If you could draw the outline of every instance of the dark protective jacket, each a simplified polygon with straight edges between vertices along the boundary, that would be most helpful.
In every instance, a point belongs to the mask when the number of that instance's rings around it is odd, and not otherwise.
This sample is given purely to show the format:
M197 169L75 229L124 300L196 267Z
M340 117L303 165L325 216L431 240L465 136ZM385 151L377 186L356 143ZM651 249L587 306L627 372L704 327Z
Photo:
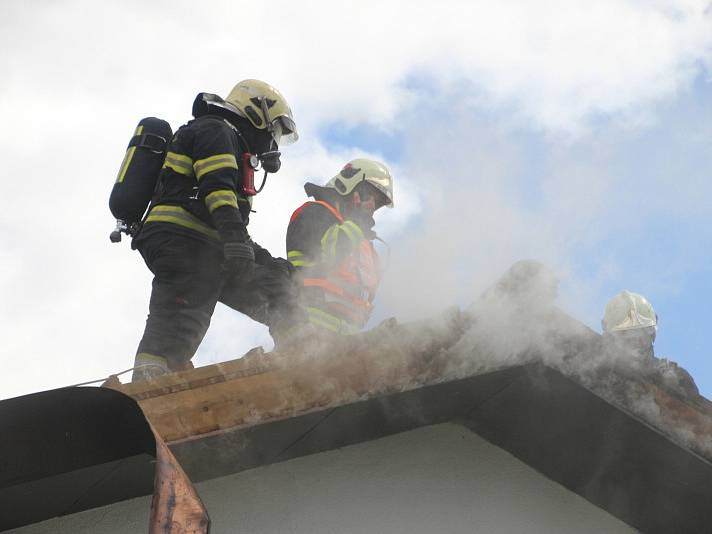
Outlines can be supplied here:
M301 301L310 323L334 332L345 334L358 332L366 323L371 313L373 300L380 280L377 255L371 241L375 236L367 223L346 219L332 204L319 200L307 202L295 211L291 218L287 231L287 258L297 270L296 277L300 286Z
M153 201L139 238L160 230L169 230L201 239L217 245L230 241L247 241L249 237L246 228L251 208L251 197L241 196L239 189L239 164L242 153L236 128L226 119L216 115L205 115L191 121L179 128L172 138L159 178Z

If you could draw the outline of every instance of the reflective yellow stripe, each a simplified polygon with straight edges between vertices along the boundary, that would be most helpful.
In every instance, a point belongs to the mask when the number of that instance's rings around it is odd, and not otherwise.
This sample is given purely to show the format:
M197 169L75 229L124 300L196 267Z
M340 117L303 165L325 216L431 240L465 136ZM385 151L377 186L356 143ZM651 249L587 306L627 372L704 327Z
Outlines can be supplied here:
M231 206L238 210L237 197L234 191L227 190L218 190L208 194L205 198L205 204L211 214L212 212L218 208L224 206Z
M296 267L312 267L316 265L317 263L316 261L300 260L289 260L292 265Z
M149 353L141 352L136 355L135 360L136 365L156 364L164 366L167 366L167 359L162 356Z
M347 220L342 224L334 224L327 230L321 240L322 248L322 253L326 259L336 257L336 247L338 240L339 232L343 232L352 243L354 245L356 245L365 239L363 232L359 226L352 221Z
M300 251L296 250L292 250L288 252L287 256L291 264L296 267L310 267L315 266L318 262L305 259L304 253Z
M304 253L300 250L290 250L286 252L290 263L296 267L314 267L317 263L316 261L308 260L304 257Z
M343 320L338 318L315 307L305 307L311 324L325 328L334 332L346 335L353 334L359 331L359 329Z
M363 232L359 226L355 223L353 221L347 220L340 227L341 230L345 232L351 241L355 244L365 239Z
M169 151L166 155L166 157L162 168L169 168L180 174L187 176L193 176L193 162L191 158L187 156Z
M236 159L234 154L225 153L212 156L196 161L193 165L197 179L199 180L206 174L210 172L224 168L228 168L237 169L238 167Z
M122 162L116 182L118 183L122 183L125 177L125 175L133 157L136 147L137 146L132 146L127 149L123 162ZM141 135L143 129L143 125L139 125L134 132L134 136Z
M316 265L318 262L306 259L304 253L300 251L296 250L292 250L288 252L287 257L292 265L296 267L311 267Z
M181 207L180 206L158 205L152 208L145 222L146 224L154 222L166 222L176 224L198 232L216 240L220 239L218 232L210 227L202 221Z
M336 255L336 246L338 234L338 225L332 225L325 233L321 241L322 249L322 253L326 259L330 258L334 258Z
M352 243L358 242L357 241L358 237L355 235L352 229L344 225L340 229L347 237Z

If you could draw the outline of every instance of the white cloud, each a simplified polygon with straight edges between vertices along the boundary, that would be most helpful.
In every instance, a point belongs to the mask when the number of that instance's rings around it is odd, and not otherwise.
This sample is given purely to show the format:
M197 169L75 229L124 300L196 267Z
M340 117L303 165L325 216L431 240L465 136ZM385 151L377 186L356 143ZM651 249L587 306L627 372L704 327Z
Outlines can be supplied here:
M267 190L258 200L251 230L259 242L282 254L284 229L290 213L303 200L302 181L311 178L328 179L346 160L363 153L353 149L329 150L314 139L319 127L333 123L367 123L400 131L409 147L429 136L427 118L450 116L454 109L465 123L472 110L496 110L508 119L554 135L584 135L599 114L647 114L660 101L684 91L703 62L710 62L712 20L703 2L655 3L605 0L597 3L543 2L364 2L347 11L332 2L212 3L208 10L191 3L90 2L84 1L5 3L0 7L0 70L4 79L0 93L0 147L5 205L0 214L0 320L6 330L1 357L7 363L0 387L0 398L106 375L130 365L147 310L150 276L137 253L107 243L112 221L107 208L108 193L129 136L138 119L149 114L164 117L176 127L189 116L192 99L199 90L225 93L241 77L262 77L281 89L292 103L302 136L300 143L285 150L284 169L270 179ZM554 236L549 219L533 220L508 195L517 195L518 183L509 177L508 145L489 146L500 157L479 159L492 167L481 173L476 187L492 209L479 220L488 231L498 231L501 213L524 236L540 231ZM396 209L382 214L383 234L399 236L409 219L439 193L429 184L449 173L446 160L426 175L403 164L396 192ZM197 363L229 357L266 339L264 330L233 314L218 312ZM548 188L575 196L578 186L553 173L542 186L545 198ZM559 218L571 217L570 201L549 204ZM493 259L511 255L491 240ZM597 215L597 204L589 204L584 222ZM453 259L459 255L455 241L446 244ZM460 95L458 99L442 102L442 94ZM465 140L469 133L464 126L457 130ZM502 177L495 187L487 176ZM449 107L441 114L433 104ZM542 245L558 251L554 242ZM584 173L577 180L593 180ZM593 196L599 203L603 189Z
M210 9L197 9L192 3L168 2L148 6L138 3L110 3L99 5L84 0L45 5L37 9L15 7L5 18L4 39L10 53L1 61L10 83L6 96L39 96L43 99L65 98L67 93L100 98L99 112L108 106L136 110L161 108L157 102L170 102L177 109L199 89L225 92L242 76L261 76L282 89L293 101L298 119L306 125L319 125L323 120L368 121L385 125L416 101L412 89L403 84L409 75L422 74L444 85L468 80L481 95L479 105L512 106L538 126L556 131L578 130L591 115L637 109L679 91L711 56L712 18L705 1L655 2L608 0L593 3L556 1L464 2L453 0L441 2L364 2L349 10L330 2L278 2L246 12L243 3L213 2ZM22 24L31 14L32 24Z

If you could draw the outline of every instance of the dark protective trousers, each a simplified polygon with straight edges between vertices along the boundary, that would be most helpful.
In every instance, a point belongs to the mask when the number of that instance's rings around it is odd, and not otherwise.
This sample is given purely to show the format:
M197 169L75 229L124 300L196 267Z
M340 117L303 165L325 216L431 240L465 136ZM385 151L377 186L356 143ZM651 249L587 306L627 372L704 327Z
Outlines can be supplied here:
M288 271L276 261L265 265L255 264L253 273L245 278L222 270L223 257L221 250L204 241L168 231L154 234L141 239L137 246L147 265L154 275L146 327L137 352L166 357L170 369L180 369L193 357L207 330L215 307L218 301L268 326L272 335L288 329L293 325L296 310L293 285Z

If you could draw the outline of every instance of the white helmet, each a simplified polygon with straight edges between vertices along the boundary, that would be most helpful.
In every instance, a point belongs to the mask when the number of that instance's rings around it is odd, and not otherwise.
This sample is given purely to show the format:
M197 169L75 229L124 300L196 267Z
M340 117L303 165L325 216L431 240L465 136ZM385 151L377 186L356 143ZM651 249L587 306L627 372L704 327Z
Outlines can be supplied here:
M378 161L362 158L358 158L351 161L344 166L339 173L335 176L326 184L322 187L335 190L338 194L344 196L350 194L360 183L365 182L369 184L383 195L384 205L389 207L393 207L393 179L387 167Z
M640 294L634 293L625 290L612 298L606 306L602 326L603 330L608 333L633 330L645 328L651 328L655 329L657 325L657 315L648 300Z

